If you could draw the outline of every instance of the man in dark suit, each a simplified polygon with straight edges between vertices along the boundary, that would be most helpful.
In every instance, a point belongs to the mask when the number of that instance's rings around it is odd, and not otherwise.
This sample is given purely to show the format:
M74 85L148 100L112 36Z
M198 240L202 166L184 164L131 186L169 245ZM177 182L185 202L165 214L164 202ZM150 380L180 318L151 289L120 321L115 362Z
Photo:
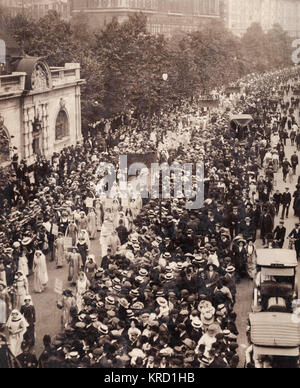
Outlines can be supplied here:
M283 180L285 182L286 182L286 178L288 173L289 173L289 169L293 167L292 166L289 162L287 158L285 158L282 164Z
M299 163L299 160L297 155L297 151L294 151L294 153L291 157L291 162L293 171L293 175L296 175L296 169Z
M274 204L275 202L276 215L278 215L280 206L282 201L282 195L279 190L276 190L275 194L273 196Z
M300 250L300 225L298 222L295 226L295 227L291 232L288 237L294 239L295 245L295 247L297 258L298 261Z
M274 241L275 239L277 241L280 248L282 249L282 246L283 248L286 233L286 229L284 226L284 222L282 221L280 221L279 226L276 227L273 233L274 237Z
M286 192L282 194L282 200L281 202L283 206L281 219L283 220L285 216L285 212L286 214L286 218L288 218L289 214L289 210L292 198L291 197L291 192L290 194L289 189L287 186L286 191Z

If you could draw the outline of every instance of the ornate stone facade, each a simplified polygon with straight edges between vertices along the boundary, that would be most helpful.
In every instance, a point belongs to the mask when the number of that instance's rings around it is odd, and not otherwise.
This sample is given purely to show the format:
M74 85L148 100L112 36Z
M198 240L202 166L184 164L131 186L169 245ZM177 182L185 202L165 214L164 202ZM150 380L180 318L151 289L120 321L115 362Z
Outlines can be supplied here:
M26 159L29 164L35 161L36 155L44 155L48 158L55 152L59 152L66 146L73 145L82 140L81 129L81 97L80 88L84 82L80 77L80 64L67 64L62 68L49 68L45 62L37 58L28 57L20 61L14 73L0 77L0 110L10 148L15 147L20 159ZM61 130L58 138L58 125Z

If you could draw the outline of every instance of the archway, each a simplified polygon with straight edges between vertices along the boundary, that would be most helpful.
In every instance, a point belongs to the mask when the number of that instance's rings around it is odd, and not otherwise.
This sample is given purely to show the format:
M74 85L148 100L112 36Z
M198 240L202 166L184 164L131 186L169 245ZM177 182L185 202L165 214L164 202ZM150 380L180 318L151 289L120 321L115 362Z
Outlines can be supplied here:
M57 140L61 140L66 137L69 136L69 122L67 114L64 110L60 110L57 117L56 121L55 130L55 139Z

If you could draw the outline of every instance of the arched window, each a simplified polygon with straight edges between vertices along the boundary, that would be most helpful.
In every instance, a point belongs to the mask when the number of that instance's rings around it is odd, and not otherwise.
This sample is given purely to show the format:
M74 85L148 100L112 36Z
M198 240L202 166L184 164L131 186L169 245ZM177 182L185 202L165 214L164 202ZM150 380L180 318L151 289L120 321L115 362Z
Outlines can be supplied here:
M58 115L56 121L55 134L56 132L56 140L60 140L69 135L69 127L68 118L66 112L63 110L61 110Z
M2 129L0 126L0 164L11 161L10 160L10 140L8 135L3 126L2 125Z

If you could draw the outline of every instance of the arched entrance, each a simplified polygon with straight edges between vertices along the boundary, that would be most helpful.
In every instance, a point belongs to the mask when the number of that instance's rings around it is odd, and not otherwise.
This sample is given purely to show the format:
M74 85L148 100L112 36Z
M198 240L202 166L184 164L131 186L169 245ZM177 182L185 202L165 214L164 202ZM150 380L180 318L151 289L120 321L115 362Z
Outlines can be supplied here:
M55 130L55 139L57 140L61 140L69 136L69 122L67 114L65 111L66 110L60 110L57 117L56 121Z

